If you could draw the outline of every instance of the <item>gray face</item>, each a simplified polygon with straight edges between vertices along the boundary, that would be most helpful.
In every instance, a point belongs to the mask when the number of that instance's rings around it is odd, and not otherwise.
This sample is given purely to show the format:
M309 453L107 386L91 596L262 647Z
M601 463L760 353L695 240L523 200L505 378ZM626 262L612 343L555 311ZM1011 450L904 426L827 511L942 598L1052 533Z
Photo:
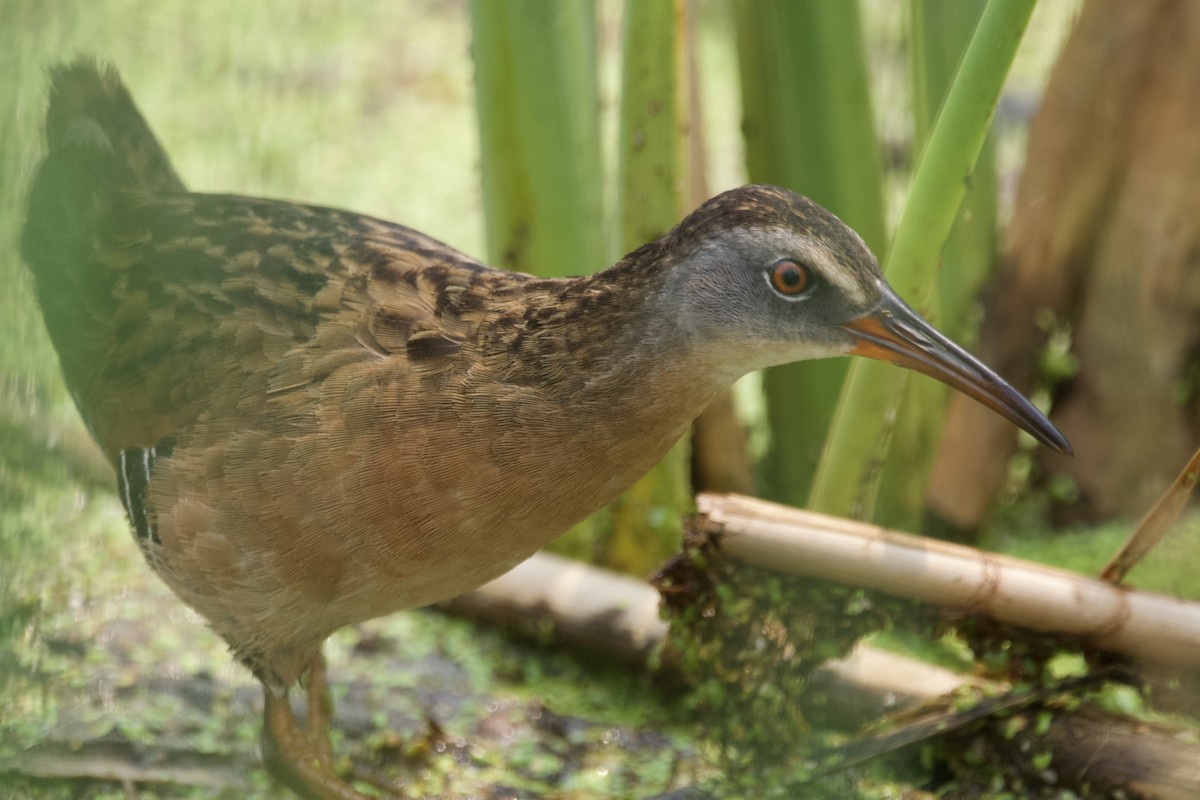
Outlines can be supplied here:
M683 222L675 233L681 235L707 223L703 236L691 236L693 246L682 249L672 270L665 296L679 298L674 317L694 348L714 368L736 374L792 361L848 354L855 340L842 325L877 306L885 286L878 264L860 238L834 216L803 198L772 187L745 187L715 199Z
M660 339L676 342L717 382L732 381L751 370L799 360L854 354L885 361L929 375L983 403L1061 453L1071 453L1070 443L1036 407L985 365L943 335L900 299L887 285L876 261L859 237L833 215L791 191L767 186L746 186L711 199L660 241L631 256L649 255L667 264L654 312L662 322L656 332Z

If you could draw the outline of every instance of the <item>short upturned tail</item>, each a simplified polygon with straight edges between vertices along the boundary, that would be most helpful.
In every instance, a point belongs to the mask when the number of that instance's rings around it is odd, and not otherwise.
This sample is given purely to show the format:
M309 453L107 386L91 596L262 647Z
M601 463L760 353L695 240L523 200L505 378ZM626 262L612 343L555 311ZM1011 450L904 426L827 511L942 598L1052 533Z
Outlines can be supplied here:
M114 70L85 58L53 68L46 122L47 151L33 178L20 251L33 275L46 326L60 358L62 372L86 421L90 413L85 400L100 370L111 360L117 325L113 252L138 233L128 229L130 214L120 212L143 199L187 191Z
M22 255L35 275L44 306L49 294L90 282L77 271L95 268L90 262L99 226L111 205L125 193L175 193L187 190L114 69L86 57L52 68L50 98L45 127L48 150L33 182L21 245Z

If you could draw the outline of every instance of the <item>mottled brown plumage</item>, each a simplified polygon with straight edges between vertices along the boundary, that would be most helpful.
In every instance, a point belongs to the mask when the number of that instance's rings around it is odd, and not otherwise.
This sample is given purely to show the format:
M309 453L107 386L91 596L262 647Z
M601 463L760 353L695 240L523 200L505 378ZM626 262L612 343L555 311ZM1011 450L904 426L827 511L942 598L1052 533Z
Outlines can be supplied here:
M49 152L35 179L22 245L68 385L85 420L120 475L120 490L140 547L153 568L229 642L232 651L268 686L267 745L291 784L314 797L352 797L330 773L328 747L299 731L281 697L318 660L322 641L340 626L454 596L500 574L627 487L656 463L716 393L748 370L793 360L858 352L890 358L926 371L968 370L942 377L982 397L1054 445L1057 432L1025 405L1004 394L960 352L931 351L946 344L889 292L873 258L853 232L817 205L784 189L747 186L710 200L668 234L594 276L547 280L491 269L409 228L342 211L279 201L188 193L114 73L81 61L55 70L47 126Z

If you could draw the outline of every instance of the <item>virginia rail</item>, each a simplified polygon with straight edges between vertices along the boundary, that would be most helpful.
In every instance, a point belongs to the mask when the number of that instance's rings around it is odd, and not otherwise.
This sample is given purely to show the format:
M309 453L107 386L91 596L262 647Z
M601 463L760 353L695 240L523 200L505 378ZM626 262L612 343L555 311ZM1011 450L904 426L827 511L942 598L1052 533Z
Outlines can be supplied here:
M118 473L119 491L141 552L170 588L203 615L265 687L264 753L274 770L296 790L315 799L361 797L332 774L321 643L340 626L453 597L504 572L625 489L657 462L717 392L751 370L803 359L862 354L929 373L986 404L1055 449L1069 452L1069 444L1047 419L1003 380L932 328L891 291L862 239L827 211L786 189L750 185L713 197L669 232L596 275L550 280L492 269L412 229L349 212L290 202L188 192L114 71L83 59L54 69L46 125L48 152L33 181L22 247L68 387L83 418ZM309 717L303 728L293 716L286 694L308 673Z

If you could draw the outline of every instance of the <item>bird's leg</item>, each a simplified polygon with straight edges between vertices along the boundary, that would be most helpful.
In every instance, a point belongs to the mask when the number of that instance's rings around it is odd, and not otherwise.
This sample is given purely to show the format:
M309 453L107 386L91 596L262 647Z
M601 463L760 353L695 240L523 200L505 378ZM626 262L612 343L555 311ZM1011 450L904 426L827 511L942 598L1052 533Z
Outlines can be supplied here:
M308 687L309 707L307 725L303 728L298 724L286 695L280 696L264 687L264 724L262 742L264 761L275 776L303 797L313 800L370 800L336 777L332 769L332 753L327 734L329 710L323 658L319 655L313 660Z
M307 680L307 713L305 725L305 732L311 746L325 769L332 771L333 765L333 754L329 734L332 705L328 689L326 663L322 651L318 651L311 662Z

